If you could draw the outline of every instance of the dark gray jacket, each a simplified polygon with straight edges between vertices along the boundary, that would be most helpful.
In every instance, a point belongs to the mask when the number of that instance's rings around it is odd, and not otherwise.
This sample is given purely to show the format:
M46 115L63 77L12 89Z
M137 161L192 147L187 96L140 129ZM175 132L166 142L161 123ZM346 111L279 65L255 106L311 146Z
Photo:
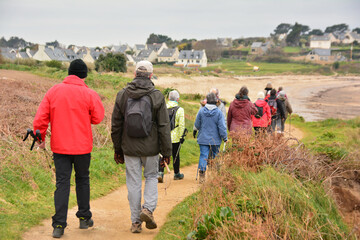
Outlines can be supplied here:
M128 155L129 156L153 156L161 153L163 156L170 157L172 152L172 147L170 129L170 123L167 109L164 96L160 91L155 89L152 80L145 78L136 78L131 82L125 88L118 92L115 103L114 109L112 114L111 135L115 151L115 153ZM126 131L124 131L124 120L126 104L128 97L137 99L147 94L151 98L153 111L152 109L154 122L153 123L150 135L143 138L134 138L127 135Z

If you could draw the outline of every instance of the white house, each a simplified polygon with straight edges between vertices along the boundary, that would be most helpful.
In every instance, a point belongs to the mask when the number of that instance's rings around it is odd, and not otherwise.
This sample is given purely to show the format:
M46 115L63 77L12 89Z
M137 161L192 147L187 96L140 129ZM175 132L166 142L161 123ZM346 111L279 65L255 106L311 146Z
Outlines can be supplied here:
M224 47L232 47L232 38L217 38L217 43L216 41L217 46Z
M155 51L156 54L159 54L163 49L167 49L168 48L166 44L167 43L154 43L152 44L146 44L146 48L147 50L151 50Z
M181 50L179 54L179 56L178 60L174 66L185 67L206 67L207 65L207 59L206 55L205 50Z
M340 54L332 55L331 53L331 49L313 49L306 55L305 59L309 61L320 62L326 62L326 63L330 62L341 61L345 61L345 57Z
M111 52L117 53L121 53L125 54L127 51L131 51L132 50L129 45L125 44L118 46L114 46L111 48Z
M356 42L360 43L360 34L359 34L355 32L349 32L345 34L345 38L343 39L342 43L346 44L350 44L354 42L354 41L358 41Z
M77 53L78 57L84 61L84 62L89 63L94 63L95 61L91 54L91 50L88 48L87 48L84 47L80 49Z
M45 52L45 45L38 45L38 51L33 55L33 59L40 61L50 61L52 60L49 55Z
M258 42L253 42L251 46L251 49L250 54L254 54L261 55L266 53L270 48L270 42L264 42L266 43Z
M179 50L176 48L172 48L174 49L166 48L168 49L163 49L158 55L158 62L177 62L179 55Z
M0 50L1 55L5 58L7 59L14 60L16 59L16 54L17 54L15 49L9 48L5 48L1 47Z
M142 44L135 44L135 45L133 49L133 50L135 54L133 55L138 55L141 50L146 50L146 45Z
M146 50L141 50L134 60L136 59L147 60L151 62L155 62L157 58L157 53L153 50L148 49ZM137 60L136 62L138 62Z
M317 36L315 35L310 38L310 48L316 49L314 48L321 49L330 49L331 47L331 41L329 36L327 35L321 36Z

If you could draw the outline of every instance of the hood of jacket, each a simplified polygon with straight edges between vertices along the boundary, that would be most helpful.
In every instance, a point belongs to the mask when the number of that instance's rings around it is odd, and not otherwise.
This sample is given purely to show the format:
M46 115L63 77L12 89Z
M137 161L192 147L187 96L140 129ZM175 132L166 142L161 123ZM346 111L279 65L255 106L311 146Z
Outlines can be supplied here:
M204 112L205 116L210 117L215 115L216 113L217 106L213 104L206 104L204 108Z
M169 100L167 103L167 108L172 108L178 106L178 102Z
M236 94L235 97L237 100L246 100L246 99L250 101L250 98L246 95L245 95L241 97L240 96L239 94Z
M247 106L249 102L250 101L246 99L238 100L240 99L235 99L233 102L234 106L237 108L243 108Z
M155 89L154 84L150 79L146 78L139 78L137 77L131 82L127 84L126 91L129 97L135 99L141 98L143 96L147 94Z
M267 103L266 101L262 99L259 99L255 102L256 106L261 107L263 107L268 104Z

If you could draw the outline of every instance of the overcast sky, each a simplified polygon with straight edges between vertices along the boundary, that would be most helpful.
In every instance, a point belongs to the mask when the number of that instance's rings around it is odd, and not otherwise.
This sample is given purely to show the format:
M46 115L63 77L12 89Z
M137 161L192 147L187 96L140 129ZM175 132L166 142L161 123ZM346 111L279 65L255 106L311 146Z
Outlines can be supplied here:
M62 0L58 1L44 0L0 0L0 37L4 36L7 40L12 36L17 36L34 43L44 43L56 40L64 44L85 45L89 47L115 45L127 43L131 46L136 43L145 43L147 38L151 33L162 34L178 40L185 38L207 39L221 37L228 37L237 38L242 37L269 36L279 23L297 23L307 25L312 29L320 29L324 31L327 26L343 23L349 24L350 29L360 27L360 0L221 0L119 0Z

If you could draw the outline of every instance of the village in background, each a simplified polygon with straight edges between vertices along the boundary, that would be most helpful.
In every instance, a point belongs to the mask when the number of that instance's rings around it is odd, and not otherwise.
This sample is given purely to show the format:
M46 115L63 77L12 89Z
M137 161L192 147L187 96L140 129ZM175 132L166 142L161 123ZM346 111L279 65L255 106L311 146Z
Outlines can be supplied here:
M71 45L65 46L57 41L48 42L44 45L27 42L23 39L18 37L12 37L7 41L3 36L0 40L1 54L3 59L13 61L20 59L32 59L38 61L52 61L69 62L75 59L81 59L91 65L97 61L101 55L105 56L110 53L114 55L121 54L125 57L126 66L133 66L141 60L147 60L155 64L159 63L171 65L178 67L194 68L205 67L211 62L221 59L237 59L249 61L282 62L294 61L299 62L311 62L323 64L360 59L360 27L350 30L348 24L339 24L328 27L323 31L319 29L311 29L307 25L280 23L269 37L255 37L234 39L230 38L223 38L200 40L193 39L173 40L169 36L151 33L145 44L136 44L132 46L125 44L100 47L92 47Z

